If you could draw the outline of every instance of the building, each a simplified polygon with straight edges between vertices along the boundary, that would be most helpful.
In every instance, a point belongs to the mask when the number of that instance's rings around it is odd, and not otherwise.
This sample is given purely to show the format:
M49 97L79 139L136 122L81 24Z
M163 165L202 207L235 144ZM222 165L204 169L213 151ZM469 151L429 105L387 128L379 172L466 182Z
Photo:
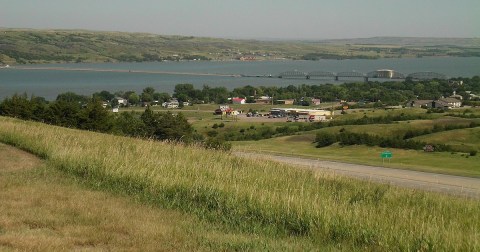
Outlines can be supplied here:
M442 98L433 102L433 107L436 108L449 108L447 109L453 108L457 108L461 107L462 103L461 101L455 98L451 98L450 97L446 98Z
M174 99L173 99L168 102L165 102L161 105L165 108L170 109L179 108L179 104L178 100Z
M293 105L295 100L293 99L286 99L284 100L277 100L276 103L278 104Z
M128 100L121 97L115 97L114 99L120 107L121 106L127 106L128 104Z
M287 121L303 121L307 122L324 121L331 119L333 116L333 112L325 110L308 109L290 108L271 108L270 113L271 117L287 117Z
M386 69L380 69L376 71L377 76L375 77L380 78L388 78L390 79L394 77L394 70Z
M444 109L457 108L461 107L462 103L461 101L455 98L447 97L449 98L443 98L436 100L413 100L408 102L406 106L408 107L419 108L439 108Z
M246 99L244 98L234 97L236 98L233 98L231 99L233 104L244 104L246 103Z
M412 100L407 103L406 107L419 108L432 108L433 106L433 104L432 104L434 100Z
M255 99L255 103L260 104L271 104L272 100L272 98L267 96L262 96L257 99Z

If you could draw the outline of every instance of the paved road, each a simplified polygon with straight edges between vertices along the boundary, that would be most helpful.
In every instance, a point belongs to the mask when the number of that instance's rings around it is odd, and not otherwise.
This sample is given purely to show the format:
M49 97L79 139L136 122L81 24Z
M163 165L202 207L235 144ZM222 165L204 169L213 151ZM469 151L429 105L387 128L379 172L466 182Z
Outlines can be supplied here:
M331 172L342 175L372 181L390 184L405 187L445 193L476 198L480 199L480 178L473 178L449 175L431 173L414 171L388 168L328 161L296 157L278 156L279 155L238 152L234 155L246 157L263 158L285 163L306 167L311 169Z

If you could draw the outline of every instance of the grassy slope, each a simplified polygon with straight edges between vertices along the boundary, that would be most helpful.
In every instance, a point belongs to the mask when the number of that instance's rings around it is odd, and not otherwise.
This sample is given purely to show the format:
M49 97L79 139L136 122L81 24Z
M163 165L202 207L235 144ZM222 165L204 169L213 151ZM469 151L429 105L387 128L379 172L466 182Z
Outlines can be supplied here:
M438 40L439 44L450 42L453 46L445 45L425 47L426 43L421 42L413 46L410 40L406 45L401 42L391 45L391 40L383 40L389 42L384 45L376 44L374 49L369 45L365 45L352 43L347 45L343 41L335 42L279 42L248 40L238 40L176 36L167 36L139 33L99 32L76 30L39 30L17 29L0 29L0 62L11 64L17 62L35 63L75 61L92 62L117 61L123 56L136 60L145 60L143 54L155 55L161 57L166 57L174 55L186 56L191 55L200 55L216 60L232 59L239 56L238 52L245 54L255 54L258 59L265 59L286 58L297 59L304 55L311 53L332 55L327 57L344 57L348 58L363 57L413 57L420 55L431 55L432 49L440 56L450 53L479 53L480 40L475 39ZM397 38L393 38L394 41L402 41ZM462 42L460 47L458 41Z
M227 231L204 222L194 216L147 205L127 197L88 189L88 184L64 174L56 170L32 155L4 145L0 144L0 223L0 250L50 251L67 250L94 250L181 251L200 251L250 249L266 248L272 250L300 250L311 249L313 245L308 240L299 238L273 239L263 236L256 236Z
M479 151L480 151L480 126L475 128L465 129L461 129L431 134L414 138L415 140L424 141L435 143L443 143L454 146L459 149L463 148L467 150L473 149Z
M96 187L128 194L151 203L196 214L199 218L224 225L232 230L240 230L249 234L264 235L273 238L304 237L315 244L354 249L403 250L479 250L480 204L476 201L402 189L297 169L271 162L240 159L222 153L164 143L145 141L66 129L0 117L0 141L16 145L46 158L52 166L88 182Z

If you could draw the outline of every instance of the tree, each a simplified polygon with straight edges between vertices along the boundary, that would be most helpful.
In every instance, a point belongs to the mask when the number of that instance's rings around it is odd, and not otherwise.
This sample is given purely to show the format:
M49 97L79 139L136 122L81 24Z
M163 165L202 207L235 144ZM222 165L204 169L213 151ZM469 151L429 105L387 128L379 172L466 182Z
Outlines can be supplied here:
M107 91L104 90L99 93L94 93L93 96L94 99L100 99L102 101L112 101L114 99L115 95Z
M138 117L136 113L132 111L133 112L123 112L117 115L114 119L114 125L112 129L112 133L120 135L138 137L145 137L146 133L145 132L145 125L142 120Z
M152 87L148 87L144 89L141 95L141 101L144 102L151 102L153 101L153 97L155 92L155 89Z
M88 102L89 98L72 92L67 92L58 95L56 101L75 102L79 103L80 104L84 104Z
M154 93L153 95L153 99L158 101L160 103L166 102L170 100L171 98L171 97L168 93L162 92L164 93Z
M178 84L175 86L174 93L174 97L178 98L182 97L183 101L187 101L191 98L193 98L192 95L194 95L194 88L192 84Z
M96 131L103 132L109 132L113 125L112 119L109 112L103 107L100 101L93 100L88 103L86 107L79 112L78 117L78 127L81 129Z
M61 99L52 103L47 109L45 118L45 122L56 125L65 127L74 128L78 127L78 114L82 106L77 102L74 101L70 102Z
M32 112L31 118L32 120L44 122L47 114L48 109L47 107L48 103L44 97L36 97L32 95L31 99L30 100L30 108Z
M137 105L139 103L140 99L140 97L134 92L132 93L130 93L127 99L128 99L129 103L132 105Z
M151 94L147 93L142 93L141 96L141 98L140 98L142 102L152 102L153 100L153 96Z
M154 113L148 106L142 115L141 114L141 119L144 124L145 136L158 140L166 140L189 141L192 137L193 129L185 117L180 113L174 116L171 112L159 113Z
M13 117L20 118L26 120L28 120L32 118L33 114L31 103L27 98L26 94L21 95L15 94L10 98L7 98L3 100L1 104L0 102L0 115L8 116Z

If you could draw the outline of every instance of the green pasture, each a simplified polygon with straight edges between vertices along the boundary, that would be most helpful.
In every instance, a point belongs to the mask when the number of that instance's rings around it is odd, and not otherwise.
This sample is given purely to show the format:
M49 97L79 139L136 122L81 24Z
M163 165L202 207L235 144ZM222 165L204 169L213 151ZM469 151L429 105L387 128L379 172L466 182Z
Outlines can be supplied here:
M416 140L434 143L441 143L450 145L454 146L458 149L463 149L468 150L475 149L480 152L480 127L475 127L477 128L460 129L442 132L440 132L414 138L412 138ZM477 165L480 167L480 164Z
M417 150L389 149L393 154L393 157L389 163L383 163L380 157L381 152L387 150L386 148L364 146L360 145L342 147L337 144L328 147L316 148L313 142L315 138L315 134L303 134L299 135L289 136L256 141L251 141L233 142L234 151L261 152L275 154L296 156L317 159L337 161L395 168L465 176L476 177L480 177L480 156L470 156L466 153L437 152L429 153Z

